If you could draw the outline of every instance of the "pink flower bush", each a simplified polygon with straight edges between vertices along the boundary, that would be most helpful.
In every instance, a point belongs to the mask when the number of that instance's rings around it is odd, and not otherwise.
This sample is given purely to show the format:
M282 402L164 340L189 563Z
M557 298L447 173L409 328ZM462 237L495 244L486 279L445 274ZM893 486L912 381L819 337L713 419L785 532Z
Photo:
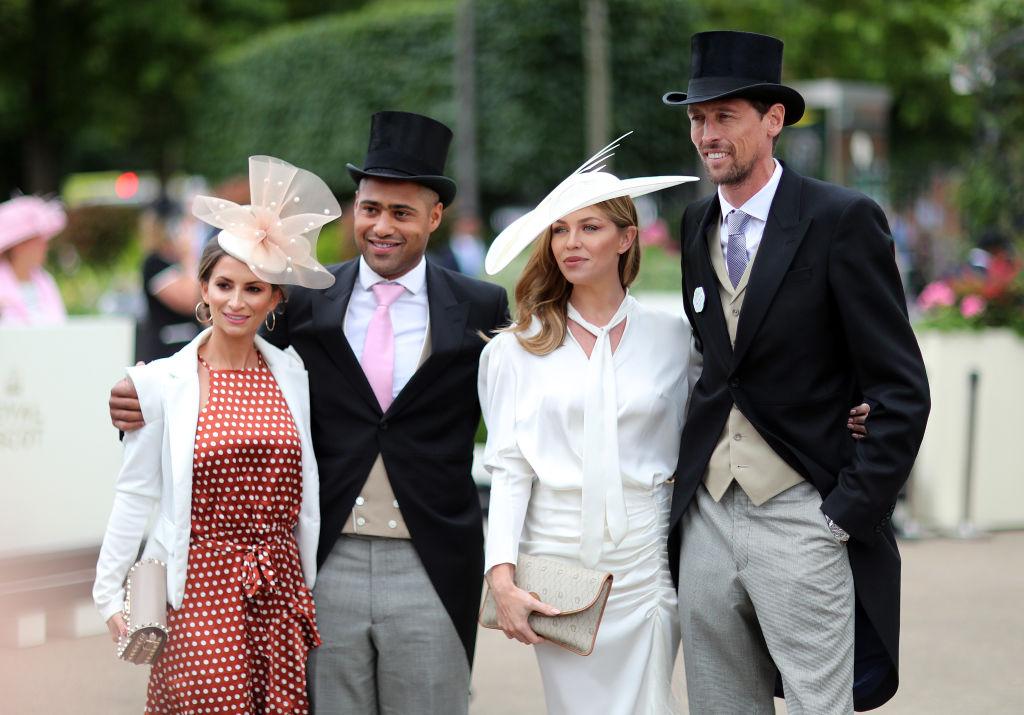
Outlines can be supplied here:
M921 309L925 311L931 310L937 307L949 307L954 305L956 301L956 296L954 290L949 284L942 281L936 281L927 285L921 292L918 297L918 304Z
M918 297L917 303L922 312L919 326L947 330L975 329L1008 327L1024 337L1024 262L1008 256L993 256L985 272L965 269L958 275L927 285Z
M987 305L985 300L981 296L974 294L965 296L961 301L960 310L963 317L968 319L976 316L982 313Z

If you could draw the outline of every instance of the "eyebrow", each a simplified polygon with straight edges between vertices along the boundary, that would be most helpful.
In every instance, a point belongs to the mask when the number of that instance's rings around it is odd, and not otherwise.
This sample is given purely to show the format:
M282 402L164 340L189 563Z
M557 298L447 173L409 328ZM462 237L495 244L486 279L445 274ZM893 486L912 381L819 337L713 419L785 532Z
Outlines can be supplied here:
M391 211L398 210L417 211L416 207L411 205L396 203L386 205L379 201L372 199L363 199L359 201L359 206L368 205L376 207L384 207Z
M211 280L214 281L226 281L232 283L236 282L234 280L226 276L219 274L215 274ZM260 280L253 281L246 281L244 284L248 286L251 285L258 285L267 282Z
M608 220L596 215L592 216L586 216L579 219L578 218L578 222L597 221L603 221ZM553 221L552 225L557 224L564 224L569 223L563 218Z

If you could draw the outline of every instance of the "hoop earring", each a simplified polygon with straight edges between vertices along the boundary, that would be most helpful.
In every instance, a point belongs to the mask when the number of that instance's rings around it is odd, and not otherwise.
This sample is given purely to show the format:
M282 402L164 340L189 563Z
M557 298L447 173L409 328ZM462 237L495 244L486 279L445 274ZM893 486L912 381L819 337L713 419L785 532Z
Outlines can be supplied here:
M276 314L274 311L270 311L267 315L265 319L265 324L268 332L273 332L276 326ZM273 318L273 320L270 319Z
M197 321L201 324L208 324L212 323L212 315L209 310L209 306L205 302L201 301L195 305L195 316ZM201 309L205 309L206 318L201 316Z

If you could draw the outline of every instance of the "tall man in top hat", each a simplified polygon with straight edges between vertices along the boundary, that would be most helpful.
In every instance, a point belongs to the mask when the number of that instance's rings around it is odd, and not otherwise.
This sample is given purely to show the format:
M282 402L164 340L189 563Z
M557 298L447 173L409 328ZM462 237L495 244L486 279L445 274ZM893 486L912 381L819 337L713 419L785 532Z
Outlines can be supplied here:
M842 713L875 707L890 699L897 687L900 561L889 515L918 451L929 409L928 385L920 353L909 322L886 219L876 203L854 191L803 177L773 158L773 146L784 126L800 120L805 104L798 92L780 84L783 44L775 38L742 32L706 32L692 37L692 75L686 92L667 92L662 101L687 110L691 138L718 193L688 206L682 220L682 271L686 312L703 355L703 373L694 390L683 435L671 516L673 573L677 580L690 712L774 713L773 692L781 684L790 713ZM846 410L863 396L871 406L871 436L859 442L845 438Z
M364 167L347 166L356 183L354 233L361 257L329 268L337 281L326 291L295 289L268 340L279 347L294 346L309 372L313 441L320 473L321 521L315 599L323 645L310 654L309 683L313 707L321 713L465 713L468 709L469 684L483 569L481 509L470 473L474 438L480 415L476 389L477 364L484 342L480 335L509 323L505 290L433 265L424 259L428 239L456 194L456 183L442 174L452 133L445 125L427 117L403 112L375 113Z

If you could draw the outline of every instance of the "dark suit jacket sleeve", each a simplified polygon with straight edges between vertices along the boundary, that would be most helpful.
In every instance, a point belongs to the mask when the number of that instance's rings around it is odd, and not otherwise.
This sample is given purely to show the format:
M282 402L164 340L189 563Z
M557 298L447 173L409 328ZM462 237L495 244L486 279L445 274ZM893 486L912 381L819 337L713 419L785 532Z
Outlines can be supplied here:
M854 537L867 542L874 539L889 517L898 494L911 469L920 445L930 407L927 379L919 348L907 316L905 299L894 257L887 222L881 209L867 198L858 197L845 208L837 226L827 263L831 297L837 307L852 364L865 399L873 406L867 423L869 436L857 444L852 462L839 473L837 487L826 497L821 510Z
M497 310L494 324L496 329L505 327L509 325L511 321L507 295L504 289L500 290L497 305Z

